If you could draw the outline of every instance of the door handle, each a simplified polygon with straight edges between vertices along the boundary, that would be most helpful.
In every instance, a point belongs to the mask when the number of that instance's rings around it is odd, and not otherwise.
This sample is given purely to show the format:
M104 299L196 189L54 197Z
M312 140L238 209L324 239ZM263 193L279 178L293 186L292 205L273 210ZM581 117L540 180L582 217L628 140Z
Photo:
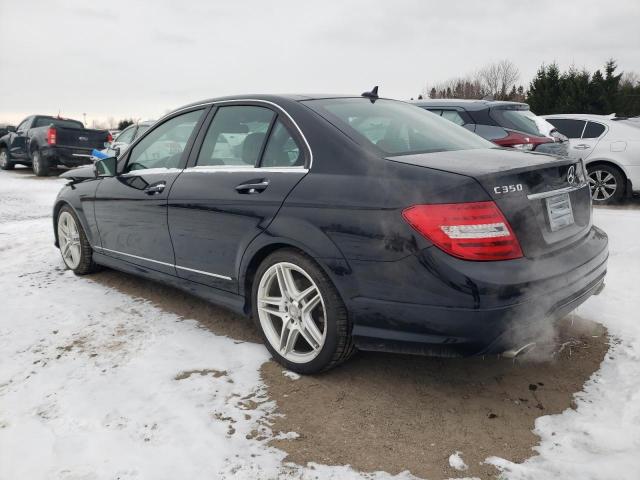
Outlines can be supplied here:
M260 193L266 189L269 185L269 181L265 179L254 183L246 183L235 186L235 190L239 193L244 194L251 194Z
M151 185L144 189L145 193L148 195L153 195L157 194L162 193L165 188L166 184L165 182L160 182Z
M573 148L582 150L589 149L590 147L590 145L586 144L578 144Z

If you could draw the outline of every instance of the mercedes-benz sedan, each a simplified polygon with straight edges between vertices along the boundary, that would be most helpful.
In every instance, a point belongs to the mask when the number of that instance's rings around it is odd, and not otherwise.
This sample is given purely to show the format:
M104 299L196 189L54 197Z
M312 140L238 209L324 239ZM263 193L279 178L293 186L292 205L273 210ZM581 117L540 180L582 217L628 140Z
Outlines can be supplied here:
M361 97L309 96L243 96L213 99L183 107L165 116L119 156L63 174L72 181L60 192L54 207L54 232L66 266L78 274L87 274L102 265L172 284L254 319L271 354L287 368L304 374L325 370L347 359L356 349L450 355L514 352L536 340L539 330L570 311L603 287L608 252L606 234L592 224L590 194L581 162L497 147L459 126L412 105L368 93Z

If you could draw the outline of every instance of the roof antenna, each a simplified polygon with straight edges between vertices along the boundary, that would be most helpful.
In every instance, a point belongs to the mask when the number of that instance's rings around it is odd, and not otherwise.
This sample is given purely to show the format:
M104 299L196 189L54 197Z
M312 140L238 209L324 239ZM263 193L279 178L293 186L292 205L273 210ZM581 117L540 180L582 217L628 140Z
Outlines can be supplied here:
M361 94L362 97L369 98L372 103L373 103L379 98L378 93L378 86L374 86L374 88L370 91L366 91Z

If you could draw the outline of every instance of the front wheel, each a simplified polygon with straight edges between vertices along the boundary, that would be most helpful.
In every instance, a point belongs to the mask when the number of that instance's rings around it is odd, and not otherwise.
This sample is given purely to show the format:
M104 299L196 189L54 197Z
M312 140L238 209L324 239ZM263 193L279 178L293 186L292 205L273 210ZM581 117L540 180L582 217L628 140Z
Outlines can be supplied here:
M36 176L48 176L50 172L50 168L48 160L42 156L39 150L35 150L32 154L32 167L34 172Z
M14 163L10 161L8 151L6 148L0 148L0 169L5 170L10 170L14 169L15 165Z
M254 319L261 331L266 346L277 361L288 369L303 374L317 373L335 367L350 357L354 350L346 308L335 287L324 271L310 258L294 250L286 249L275 252L265 259L257 271L252 291Z
M93 262L92 255L92 249L89 242L75 213L70 207L66 206L61 209L57 219L57 230L59 247L65 266L78 275L84 275L96 271L99 267Z
M586 167L588 171L589 185L591 190L592 200L594 204L606 204L615 203L621 201L624 195L625 189L625 180L623 175L615 168L607 165L600 164Z

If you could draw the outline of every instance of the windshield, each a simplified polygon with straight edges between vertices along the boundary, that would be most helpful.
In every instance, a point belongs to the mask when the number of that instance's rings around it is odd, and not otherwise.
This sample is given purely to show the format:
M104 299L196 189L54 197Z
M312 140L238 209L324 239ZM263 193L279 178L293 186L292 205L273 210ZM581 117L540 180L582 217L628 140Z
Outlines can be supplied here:
M66 128L83 129L84 127L82 123L78 121L74 120L59 119L52 117L37 117L34 127L53 126L59 128Z
M539 117L529 110L517 109L492 108L490 112L491 117L501 126L510 129L516 130L530 135L541 136L550 136L555 127L544 119Z
M398 155L472 149L491 148L496 146L491 143L455 124L423 109L400 101L381 99L372 102L366 98L336 98L332 99L311 100L303 102L352 138L370 142L386 154Z

